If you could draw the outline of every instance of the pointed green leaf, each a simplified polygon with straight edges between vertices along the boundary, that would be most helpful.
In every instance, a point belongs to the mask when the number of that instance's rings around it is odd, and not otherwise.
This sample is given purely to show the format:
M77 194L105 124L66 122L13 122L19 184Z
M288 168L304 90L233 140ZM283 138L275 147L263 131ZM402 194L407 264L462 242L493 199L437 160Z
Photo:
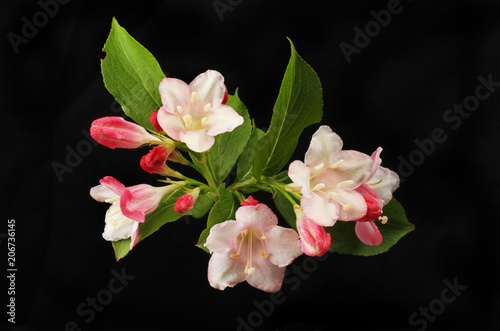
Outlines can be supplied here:
M210 159L211 166L215 175L216 181L220 184L227 176L233 168L246 145L251 133L251 123L247 109L238 96L236 91L235 95L230 96L227 105L231 106L238 114L244 118L244 122L232 131L224 133L215 137L215 142L208 154Z
M115 18L113 18L111 31L103 49L107 56L101 60L101 68L105 86L109 91L121 105L125 113L137 123L149 129L154 129L149 120L152 112L159 109L162 105L158 88L160 82L165 76L158 63L151 53L128 34L126 30L120 26Z
M254 126L253 130L245 148L241 154L238 161L237 168L237 174L235 182L240 182L244 181L253 177L253 165L255 157L257 142L264 136L264 132L260 129Z
M386 252L394 245L405 235L416 228L407 219L404 209L397 200L393 198L383 209L383 215L388 217L388 222L384 224L377 220L375 222L383 238L381 245L377 246L366 245L359 240L355 233L355 222L347 222L337 221L333 227L326 228L332 237L330 251L336 252L344 254L349 254L363 256L370 256Z
M273 114L269 129L266 134L257 144L257 151L254 163L254 176L259 179L262 175L269 176L277 174L288 162L294 151L301 133L307 126L321 122L323 104L321 83L316 73L296 52L292 42L290 40L291 50L291 56L282 83L278 97L273 109Z

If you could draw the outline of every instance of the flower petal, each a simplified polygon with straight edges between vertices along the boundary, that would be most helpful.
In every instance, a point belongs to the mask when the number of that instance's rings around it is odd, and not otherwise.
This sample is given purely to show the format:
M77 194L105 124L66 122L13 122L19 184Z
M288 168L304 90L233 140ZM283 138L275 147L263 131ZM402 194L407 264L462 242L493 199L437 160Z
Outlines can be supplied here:
M118 196L115 192L106 186L101 184L96 186L95 186L90 189L90 194L92 198L99 202L104 202L104 201L115 197Z
M337 154L341 151L343 144L342 140L337 134L332 131L330 127L326 126L322 126L313 134L310 145L305 155L305 164L312 167L316 167L322 163L325 165L332 164Z
M105 220L105 226L103 234L102 234L104 239L110 241L116 241L129 238L132 234L134 229L133 228L135 222L125 217L119 212L120 206L113 204L108 209L106 213Z
M104 176L100 181L100 183L108 188L114 192L118 195L122 195L125 190L125 186L113 177L111 176Z
M163 107L168 113L176 115L177 113L177 105L185 108L189 106L190 94L189 86L184 81L174 78L164 78L159 85L159 92L161 96ZM165 129L165 127L161 126Z
M384 205L388 203L392 198L392 193L399 187L400 183L400 179L397 173L391 170L384 167L379 167L377 171L370 180L370 183L378 183L371 186L371 187L382 200Z
M199 152L204 152L208 150L214 145L215 139L213 136L208 135L205 129L200 130L194 130L182 131L179 136L181 141L185 143L192 151Z
M247 276L244 272L245 262L241 259L232 258L227 254L214 253L209 260L208 269L208 280L211 286L222 291L227 287L231 287L245 280Z
M267 252L270 261L277 266L282 267L289 265L296 258L302 254L299 237L295 230L278 226L273 226L265 232L266 240L265 239Z
M225 94L226 88L224 84L224 77L218 72L214 70L207 70L206 72L202 73L195 78L189 85L190 91L196 92L196 97L193 104L193 108L199 111L203 111L204 108L209 102L212 106L217 107L221 104ZM194 118L198 115L202 115L201 114L193 114Z
M356 222L355 226L355 230L356 234L360 240L362 242L367 245L376 246L381 244L383 239L378 228L374 222L370 221L371 222Z
M300 205L303 209L305 215L309 218L315 220L313 221L322 226L333 226L337 220L339 216L339 208L338 203L322 198L316 194L312 194L310 197L302 196Z
M337 190L337 195L334 199L340 202L342 206L339 210L339 220L346 221L352 221L360 218L366 215L367 211L367 206L365 200L361 194L354 190Z
M177 141L180 141L180 133L185 132L185 128L184 124L182 120L176 112L176 114L172 114L167 111L165 107L161 107L158 113L157 119L164 132L171 138Z
M259 204L254 206L243 206L237 209L235 216L238 223L239 221L243 230L250 228L257 228L265 232L266 229L272 226L276 226L278 223L277 217L271 209L267 205L263 204Z
M130 237L131 240L130 245L130 249L131 251L136 244L137 244L139 233L139 223L134 221L133 220L134 225L133 223L132 233Z
M327 169L315 178L315 182L319 182L323 183L327 186L335 186L340 183L342 183L342 189L354 189L364 183L370 174L372 166L372 159L367 155L360 152L350 150L348 151L341 151L338 155L338 161L343 160L338 166L333 169Z
M170 185L163 187L155 187L145 184L141 184L129 187L121 194L120 205L122 212L125 216L137 222L141 223L145 221L145 215L150 213L157 208L162 198L167 192L172 190L174 185Z
M286 269L285 267L279 267L272 263L268 260L264 258L254 260L255 273L251 274L246 277L247 282L254 287L266 292L270 292L270 293L279 291L282 285L284 276Z
M239 233L243 231L241 223L233 220L229 220L215 225L210 229L210 233L206 240L205 246L210 252L221 253L225 251L233 249L235 240Z
M310 178L311 176L309 167L301 161L297 160L291 163L289 167L288 175L293 182L301 188L301 193L306 197L311 197L310 186Z
M232 107L225 105L220 105L219 107L211 109L207 114L207 122L205 127L209 135L214 136L226 132L230 132L243 123L244 121L243 117L238 114Z

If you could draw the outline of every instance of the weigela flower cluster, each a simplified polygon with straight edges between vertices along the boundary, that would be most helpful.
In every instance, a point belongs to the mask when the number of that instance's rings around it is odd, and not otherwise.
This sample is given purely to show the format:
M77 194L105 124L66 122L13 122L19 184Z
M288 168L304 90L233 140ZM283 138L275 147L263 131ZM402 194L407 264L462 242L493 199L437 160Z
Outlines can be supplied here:
M396 173L381 166L381 147L369 155L353 150L343 150L342 139L327 126L321 126L312 137L304 159L291 162L285 176L279 179L272 177L251 178L227 187L238 201L236 212L211 227L201 246L212 254L208 264L208 282L212 287L222 290L244 281L263 291L274 292L281 288L287 265L300 255L321 256L330 251L335 222L355 222L355 234L365 245L379 245L384 241L377 225L382 226L389 220L383 214L383 208L392 198L392 193L400 184ZM197 76L190 84L174 78L164 78L158 85L162 106L152 112L149 119L155 130L148 130L121 117L105 117L93 121L90 132L93 138L105 147L133 149L145 146L154 146L139 162L143 170L157 177L159 185L140 184L127 187L111 176L104 177L89 193L95 200L110 204L105 216L104 239L110 241L130 240L130 250L140 241L141 226L160 205L176 197L172 206L176 214L191 214L201 197L211 196L216 206L221 198L214 180L213 167L207 160L207 155L219 135L230 132L244 123L244 119L230 104L223 76L217 71L209 70ZM280 226L278 218L271 208L245 193L259 189L282 194L295 214L295 222L292 227ZM206 181L186 177L179 168L184 166L194 168ZM211 162L225 162L222 158Z

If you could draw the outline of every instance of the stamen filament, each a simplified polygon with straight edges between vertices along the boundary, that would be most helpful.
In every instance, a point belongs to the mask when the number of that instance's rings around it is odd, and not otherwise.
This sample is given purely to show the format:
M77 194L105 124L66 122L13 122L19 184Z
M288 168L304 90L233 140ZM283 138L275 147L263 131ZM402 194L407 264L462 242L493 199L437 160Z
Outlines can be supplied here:
M104 202L108 203L112 203L120 199L120 196L115 196L115 197L105 200Z

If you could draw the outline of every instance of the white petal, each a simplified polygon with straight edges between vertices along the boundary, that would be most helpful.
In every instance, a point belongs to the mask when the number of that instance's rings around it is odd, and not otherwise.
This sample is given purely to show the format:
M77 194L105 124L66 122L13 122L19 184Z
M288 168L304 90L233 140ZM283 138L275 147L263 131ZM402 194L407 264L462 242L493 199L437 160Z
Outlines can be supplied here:
M243 123L244 121L243 117L238 114L232 107L225 105L220 105L220 106L209 111L206 116L207 120L206 128L209 135L214 136L226 132L230 132Z
M282 285L286 267L279 267L275 265L268 260L262 257L258 256L260 258L254 260L254 264L255 272L252 274L246 277L247 282L254 287L266 292L275 292L279 291Z
M204 152L210 149L213 145L215 140L213 136L207 134L206 130L189 130L187 131L180 132L180 141L184 142L190 149L196 152Z
M222 291L227 287L232 287L238 283L244 281L247 275L243 272L246 265L242 264L243 259L232 258L227 254L214 253L209 260L208 269L208 279L211 286Z
M305 156L305 164L312 167L318 166L322 163L326 165L332 164L337 154L341 151L343 144L342 140L337 134L332 131L330 127L326 126L322 126L313 134L309 148Z
M308 167L301 161L296 160L291 163L289 167L288 175L293 182L301 188L301 191L304 196L309 197L311 196L310 189L310 176L311 176L309 167Z
M338 218L339 214L339 208L337 203L322 198L316 194L311 194L310 198L303 196L301 200L301 205L306 216L311 219L316 223L322 226L333 226Z
M193 104L193 108L197 110L203 110L206 104L210 103L213 106L219 106L223 99L226 89L224 83L224 78L219 72L212 70L207 70L207 71L197 76L189 85L190 91L196 92L196 96L195 100Z
M334 199L342 203L339 209L339 220L345 221L349 221L358 219L366 215L367 211L367 205L365 200L361 194L353 190L339 190L334 191L338 194Z
M295 230L288 228L284 228L276 225L265 232L267 249L267 253L270 257L270 261L277 266L282 267L289 265L296 258L302 254L299 236Z
M97 201L101 202L105 202L104 201L115 197L118 196L116 193L109 188L101 184L91 188L90 193L91 197Z
M176 114L177 110L177 106L182 106L180 107L186 108L189 106L190 94L189 86L183 81L178 79L172 78L165 78L160 82L159 89L163 106L166 110L168 112L172 114Z
M177 141L180 141L180 133L185 131L184 123L178 114L171 114L163 107L161 107L158 113L157 119L160 125L167 135L171 138Z
M263 231L272 226L276 226L278 223L278 218L274 213L267 205L263 204L259 204L255 206L243 206L237 209L235 216L238 223L239 221L243 230L250 228L257 228Z
M229 220L215 225L210 229L210 233L206 240L205 247L211 252L221 253L227 251L232 251L234 247L235 240L239 234L243 231L242 224L233 220Z
M388 203L392 198L392 193L399 187L400 181L398 174L391 170L383 167L379 167L377 171L373 176L369 182L370 183L376 183L382 180L381 182L370 187L378 194L378 195L383 201L384 205Z
M116 213L116 208L120 209L119 205L111 205L106 214L105 223L105 228L103 234L103 239L110 241L115 241L130 238L135 230L134 225L135 222L129 219L124 217L120 212ZM111 224L111 220L112 218L116 220L119 219L116 225ZM114 214L113 217L109 215Z

